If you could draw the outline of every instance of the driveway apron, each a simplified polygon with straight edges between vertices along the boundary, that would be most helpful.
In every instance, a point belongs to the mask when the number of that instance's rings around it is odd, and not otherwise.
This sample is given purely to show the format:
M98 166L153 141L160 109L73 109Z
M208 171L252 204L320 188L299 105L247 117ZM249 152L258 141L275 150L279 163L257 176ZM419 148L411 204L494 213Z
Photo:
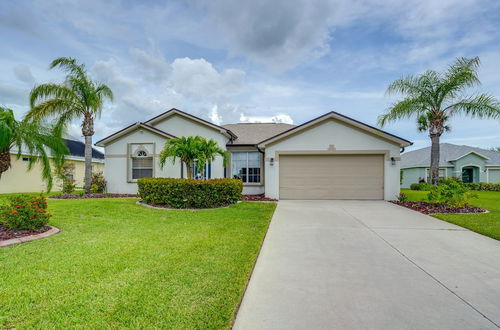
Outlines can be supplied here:
M285 200L279 202L240 308L234 324L234 329L498 329L500 324L500 242L448 223L384 201L297 201Z

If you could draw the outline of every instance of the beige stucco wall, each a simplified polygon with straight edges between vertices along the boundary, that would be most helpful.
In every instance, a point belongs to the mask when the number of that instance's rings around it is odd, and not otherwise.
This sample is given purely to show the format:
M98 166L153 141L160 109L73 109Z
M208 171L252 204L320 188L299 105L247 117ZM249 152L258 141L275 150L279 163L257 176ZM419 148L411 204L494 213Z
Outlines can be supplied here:
M167 138L140 127L138 129L113 141L105 146L105 176L108 182L108 186L107 191L114 193L137 193L137 183L128 180L129 176L127 171L130 171L128 153L128 144L133 143L154 143L155 147L154 156L154 177L167 177L180 178L181 173L180 171L181 165L179 159L174 164L170 159L162 170L159 163L159 156ZM214 139L224 151L228 139L217 130L207 127L204 125L177 115L173 115L154 126L168 133L178 137L199 135L208 139ZM224 177L224 169L222 157L217 157L212 166L212 178L220 178Z
M28 162L23 161L22 158L18 159L13 154L11 157L12 167L1 176L0 181L0 193L34 192L42 192L46 191L46 183L42 179L42 172L40 163L35 163L30 171L28 171ZM84 161L80 160L68 159L67 162L75 165L74 179L76 180L77 187L83 187L84 181ZM104 163L93 162L93 172L104 171ZM52 191L60 191L61 189L59 180L54 178L54 183Z
M286 151L300 151L309 152L314 151L323 152L327 152L332 145L336 152L342 151L363 150L376 150L387 151L388 155L385 159L384 166L384 199L389 200L394 200L400 191L399 176L400 165L398 160L394 166L391 163L390 157L400 157L400 146L395 143L368 133L333 119L329 119L319 124L300 133L283 140L267 145L265 151L265 195L271 198L279 198L279 152ZM270 157L275 159L273 167L270 164Z

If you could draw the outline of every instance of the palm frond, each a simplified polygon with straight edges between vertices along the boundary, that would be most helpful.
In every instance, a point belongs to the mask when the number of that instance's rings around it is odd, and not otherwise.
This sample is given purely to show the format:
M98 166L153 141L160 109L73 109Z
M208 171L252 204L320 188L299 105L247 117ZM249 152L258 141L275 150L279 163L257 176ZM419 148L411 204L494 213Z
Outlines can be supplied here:
M427 110L424 102L418 97L415 98L408 98L398 102L394 104L388 109L386 113L379 116L378 118L378 122L380 126L385 126L389 122L411 117L416 115L420 115Z
M474 118L483 118L500 119L500 103L497 99L492 96L488 94L480 94L465 98L445 108L445 112L448 112L450 116L460 114L464 114Z
M56 67L59 67L65 71L70 75L76 76L80 78L82 78L86 76L86 72L85 65L83 64L78 64L77 60L73 58L69 57L61 57L52 61L49 66L49 69L52 69Z
M35 107L39 103L45 101L49 99L62 99L71 100L77 103L78 95L74 91L66 86L57 84L43 84L34 87L31 91L29 96L30 102L30 107Z

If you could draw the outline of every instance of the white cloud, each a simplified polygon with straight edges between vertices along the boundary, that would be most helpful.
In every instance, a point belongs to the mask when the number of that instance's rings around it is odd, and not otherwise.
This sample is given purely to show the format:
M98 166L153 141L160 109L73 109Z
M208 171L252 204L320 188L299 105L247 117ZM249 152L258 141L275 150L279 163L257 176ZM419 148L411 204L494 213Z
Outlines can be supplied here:
M29 66L25 65L18 65L13 68L14 73L19 80L31 86L33 86L36 82L36 81L30 70Z
M246 116L242 113L240 117L240 122L247 123L280 123L293 124L293 119L287 114L279 114L272 116Z
M157 54L149 53L143 50L136 48L132 48L129 52L137 66L137 72L140 77L148 81L161 82L165 80L169 72L169 68L168 64L164 58L161 54Z
M199 100L208 98L219 99L224 99L239 93L241 89L245 75L243 71L235 69L229 69L219 72L214 68L212 64L203 59L178 58L173 61L171 75L169 78L169 83L173 89L182 94L195 100Z

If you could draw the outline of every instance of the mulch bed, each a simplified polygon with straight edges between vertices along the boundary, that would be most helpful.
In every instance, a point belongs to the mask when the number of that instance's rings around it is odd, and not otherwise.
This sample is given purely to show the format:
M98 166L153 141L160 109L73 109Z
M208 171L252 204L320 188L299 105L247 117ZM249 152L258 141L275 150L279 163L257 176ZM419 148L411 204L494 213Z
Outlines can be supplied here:
M274 202L278 200L266 197L265 196L264 194L257 194L255 195L244 195L242 196L242 200L247 201L265 201Z
M22 237L34 235L43 233L51 229L51 227L50 226L46 226L40 229L36 230L17 230L6 227L4 225L0 224L0 241L5 240Z
M447 213L483 213L487 211L484 209L472 206L458 207L451 207L444 204L431 203L427 202L419 201L409 201L407 202L391 201L392 203L414 210L424 214Z
M102 198L137 198L139 197L135 194L112 194L96 193L92 193L90 194L86 194L82 195L78 194L64 194L54 195L47 198L51 199L81 199Z

